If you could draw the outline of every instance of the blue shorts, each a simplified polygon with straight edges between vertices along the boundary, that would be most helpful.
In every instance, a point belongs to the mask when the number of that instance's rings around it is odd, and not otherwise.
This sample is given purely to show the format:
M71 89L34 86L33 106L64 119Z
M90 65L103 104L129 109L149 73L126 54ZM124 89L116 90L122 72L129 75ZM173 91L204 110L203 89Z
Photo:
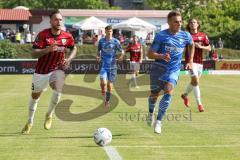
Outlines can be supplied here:
M163 66L154 63L151 65L150 72L150 87L151 91L153 94L158 93L162 90L164 90L164 85L165 87L166 82L173 84L174 87L175 85L176 87L179 76L180 70L178 70L174 72L167 72L166 68Z
M102 67L100 70L100 79L103 80L108 80L112 82L114 82L116 80L117 74L117 68L111 69L106 69Z

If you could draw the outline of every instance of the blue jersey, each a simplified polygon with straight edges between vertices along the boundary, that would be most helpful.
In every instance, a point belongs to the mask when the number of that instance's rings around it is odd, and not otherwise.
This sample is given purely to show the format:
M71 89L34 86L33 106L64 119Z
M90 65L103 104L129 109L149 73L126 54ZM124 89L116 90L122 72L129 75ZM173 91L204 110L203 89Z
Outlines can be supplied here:
M113 38L110 40L105 39L107 38L103 38L99 40L98 51L100 52L101 58L102 68L108 69L112 69L117 68L116 60L116 56L118 51L121 52L122 50L121 44L120 43L117 39Z
M171 32L170 34L169 28L158 33L155 37L153 42L151 46L151 50L157 53L166 54L166 53L170 53L171 60L169 62L163 61L165 60L159 59L155 60L155 62L163 66L167 69L167 72L173 72L177 71L181 68L181 64L182 56L184 50L187 45L192 45L192 38L189 32L181 31L174 35Z

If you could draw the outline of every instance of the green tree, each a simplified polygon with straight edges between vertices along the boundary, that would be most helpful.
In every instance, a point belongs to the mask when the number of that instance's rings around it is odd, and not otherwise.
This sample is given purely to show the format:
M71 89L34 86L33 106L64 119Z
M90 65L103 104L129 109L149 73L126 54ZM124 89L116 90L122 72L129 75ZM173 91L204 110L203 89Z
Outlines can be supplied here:
M183 16L184 22L184 28L189 18L194 17L201 21L202 29L205 33L206 32L210 39L216 41L221 37L223 39L225 47L234 48L240 49L239 39L240 21L240 0L201 0L197 1L187 0L146 0L147 4L154 9L158 9L167 10L165 9L175 10L177 9L181 11Z
M0 2L1 5L2 4L3 9L4 8L13 8L17 6L23 6L27 7L31 9L110 9L109 5L104 1L100 0L59 0L33 0L35 1L29 0L18 0L4 1L4 4L2 0Z

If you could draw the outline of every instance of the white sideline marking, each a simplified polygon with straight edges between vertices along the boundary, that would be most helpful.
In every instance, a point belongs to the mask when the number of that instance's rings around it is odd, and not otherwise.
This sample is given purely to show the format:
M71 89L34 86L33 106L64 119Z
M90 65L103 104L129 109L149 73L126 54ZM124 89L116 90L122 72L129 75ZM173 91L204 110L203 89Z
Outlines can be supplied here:
M103 148L107 154L110 159L111 160L122 160L122 158L119 154L115 147L111 146L107 146L103 147Z
M173 145L159 146L143 145L144 146L134 145L131 146L127 145L117 146L113 146L111 147L122 148L221 148L236 147L240 147L240 144L235 144L231 145L232 144L228 145Z

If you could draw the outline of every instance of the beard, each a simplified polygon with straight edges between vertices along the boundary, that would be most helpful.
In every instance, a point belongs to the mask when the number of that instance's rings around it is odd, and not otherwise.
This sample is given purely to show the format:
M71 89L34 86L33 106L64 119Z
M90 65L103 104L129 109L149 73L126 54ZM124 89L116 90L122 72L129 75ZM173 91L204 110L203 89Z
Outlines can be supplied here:
M57 26L52 26L52 29L56 31L62 30L61 29L61 25Z

